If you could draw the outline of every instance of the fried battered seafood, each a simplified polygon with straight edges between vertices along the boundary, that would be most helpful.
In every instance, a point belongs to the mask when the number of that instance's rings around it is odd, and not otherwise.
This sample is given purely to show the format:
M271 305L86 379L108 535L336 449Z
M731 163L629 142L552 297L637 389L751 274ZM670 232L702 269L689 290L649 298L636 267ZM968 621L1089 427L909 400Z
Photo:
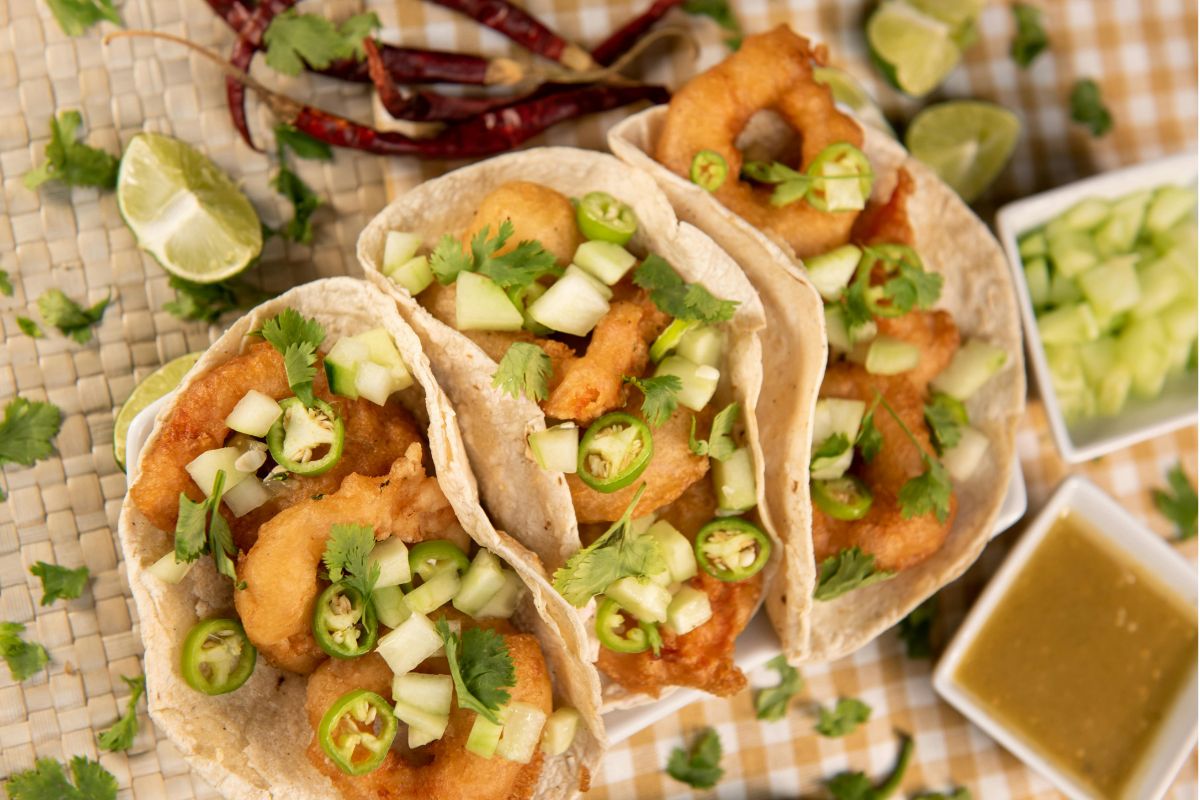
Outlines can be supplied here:
M770 204L771 189L755 186L738 179L744 159L735 142L756 113L766 110L775 112L800 135L799 152L778 159L803 172L820 152L833 143L846 142L860 148L864 137L858 124L836 109L830 90L813 79L813 66L825 64L824 47L811 48L809 42L782 25L771 31L745 38L739 51L687 83L672 98L654 157L673 172L688 178L694 157L704 149L721 154L728 166L728 177L714 193L719 201L757 228L771 232L786 242L800 259L821 253L847 242L858 211L823 212L802 201L778 207Z
M490 236L495 236L505 220L512 222L514 232L506 244L497 254L503 254L513 249L522 241L537 241L554 256L561 267L569 264L583 239L577 228L574 209L569 199L551 188L533 182L513 181L500 186L486 196L477 210L464 236L464 243L469 246L472 237L487 225Z
M306 753L311 763L331 779L346 800L523 800L532 796L543 763L540 751L527 765L496 757L485 759L466 751L465 747L476 713L458 708L455 703L444 736L416 751L400 752L396 745L378 768L365 775L354 777L339 770L326 756L315 736ZM377 653L351 660L329 659L308 678L306 710L311 726L316 730L326 710L343 694L354 689L365 689L390 699L393 673ZM552 710L552 689L548 669L536 637L518 633L505 621L497 621L487 625L502 634L515 668L516 685L509 690L513 701L530 704L549 714ZM427 660L417 671L447 673L444 657ZM474 624L464 618L464 625Z
M320 590L318 571L332 525L346 523L372 525L377 541L395 536L408 543L433 538L451 539L465 549L470 543L435 478L425 476L421 445L414 442L383 478L350 474L335 493L294 503L261 527L257 543L238 560L238 578L246 587L235 592L235 604L248 637L268 661L281 668L303 674L310 672L326 657L314 638L312 627L313 608Z

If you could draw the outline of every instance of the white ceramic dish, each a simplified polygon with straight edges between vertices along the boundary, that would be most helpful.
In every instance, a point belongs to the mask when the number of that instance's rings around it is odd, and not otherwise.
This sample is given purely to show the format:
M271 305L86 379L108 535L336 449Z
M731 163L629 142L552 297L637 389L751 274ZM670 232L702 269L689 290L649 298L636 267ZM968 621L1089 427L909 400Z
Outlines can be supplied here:
M1018 236L1051 220L1081 200L1093 197L1115 199L1141 189L1172 183L1182 185L1195 184L1197 177L1197 158L1193 152L1106 173L1011 203L1000 209L996 219L998 235L1007 255L1018 291L1027 351L1058 449L1068 463L1080 463L1185 426L1195 424L1197 420L1197 392L1194 374L1169 381L1160 397L1152 401L1131 400L1124 410L1116 416L1067 424L1054 391L1018 249Z
M990 715L985 707L956 683L955 674L962 660L989 617L1055 522L1066 510L1078 515L1135 563L1157 577L1168 588L1194 607L1197 602L1197 579L1189 564L1158 536L1087 479L1071 475L1059 487L1034 522L1030 526L970 612L938 664L933 678L936 692L1009 751L1053 782L1060 790L1075 800L1094 800L1096 796L1046 758L1024 738ZM1194 670L1167 716L1149 754L1125 789L1125 799L1154 800L1163 796L1196 741L1197 676Z
M688 705L708 697L705 693L691 689L683 689L668 695L656 704L605 714L605 722L610 742L617 743ZM734 661L748 676L780 652L780 642L764 611L757 615L738 638ZM151 433L157 413L172 395L167 395L151 404L137 415L131 423L127 438L128 479L130 483L136 478L141 448ZM1027 507L1027 500L1023 476L1019 460L1015 460L1008 490L993 535L998 535L1022 517Z

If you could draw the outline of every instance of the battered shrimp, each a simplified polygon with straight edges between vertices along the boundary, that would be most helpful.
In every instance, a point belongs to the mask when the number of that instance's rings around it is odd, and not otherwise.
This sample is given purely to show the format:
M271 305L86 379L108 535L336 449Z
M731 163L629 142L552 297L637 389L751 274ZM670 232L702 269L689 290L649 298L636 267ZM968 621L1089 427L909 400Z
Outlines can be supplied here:
M575 210L566 196L544 185L523 181L514 181L498 186L482 200L463 238L465 244L469 246L471 238L485 226L489 226L489 236L494 236L505 219L512 223L514 232L499 254L512 250L520 241L537 241L556 258L560 267L571 263L577 248L584 241L577 228Z
M855 222L851 236L852 241L867 244L888 242L915 246L915 236L907 212L907 201L914 193L916 188L915 183L908 171L902 168L897 175L897 183L887 201L881 204L871 202Z
M345 800L525 800L531 796L541 770L542 756L539 750L529 764L523 765L495 756L487 760L464 749L476 715L453 704L448 726L442 738L410 752L394 745L380 767L358 778L344 773L328 760L315 736L307 752L310 762L333 781ZM314 731L326 711L344 692L360 688L391 698L392 672L376 652L354 660L329 659L308 678L306 712ZM513 700L536 706L548 715L552 712L552 688L547 665L535 636L516 632L505 620L487 625L502 634L515 668L516 685L508 690ZM447 673L444 658L430 659L418 669L423 672ZM401 743L407 738L402 724L396 740ZM464 618L464 625L474 624Z
M425 476L421 445L413 443L385 477L349 475L335 493L302 501L288 508L261 527L256 544L239 558L238 578L246 587L235 592L235 604L248 637L272 665L302 674L310 673L325 656L312 634L313 607L320 590L318 570L332 525L342 523L372 525L377 540L395 536L408 543L433 538L451 539L464 548L470 544L435 478Z

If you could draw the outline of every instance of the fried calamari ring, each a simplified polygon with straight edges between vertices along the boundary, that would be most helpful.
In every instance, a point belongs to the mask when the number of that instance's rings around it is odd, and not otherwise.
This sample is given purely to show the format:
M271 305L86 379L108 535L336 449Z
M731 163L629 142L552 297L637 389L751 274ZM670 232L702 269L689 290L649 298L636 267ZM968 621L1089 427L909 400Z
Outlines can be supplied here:
M735 142L756 113L766 110L775 112L800 135L799 157L779 159L804 171L827 146L844 141L861 148L864 136L858 124L837 109L830 90L813 79L813 65L825 63L824 47L815 48L784 25L771 31L746 38L738 52L685 84L672 98L655 153L656 160L687 179L695 154L708 149L721 155L728 164L728 178L713 192L719 201L755 227L770 232L789 244L800 259L824 252L848 241L858 211L823 212L802 201L778 207L770 205L771 187L757 187L738 179L744 159Z

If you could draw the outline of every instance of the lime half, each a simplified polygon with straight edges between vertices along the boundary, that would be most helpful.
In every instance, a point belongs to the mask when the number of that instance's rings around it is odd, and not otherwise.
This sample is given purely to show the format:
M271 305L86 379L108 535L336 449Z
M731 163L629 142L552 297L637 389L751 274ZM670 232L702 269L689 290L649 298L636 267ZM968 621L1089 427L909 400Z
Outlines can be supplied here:
M901 0L886 0L868 20L866 33L871 54L889 80L900 90L914 97L919 97L929 93L941 83L958 64L961 53L950 26L942 21L916 10Z
M882 131L895 139L895 132L874 100L857 80L850 73L834 67L816 67L813 71L814 80L818 83L829 87L835 101L850 110L863 122Z
M123 472L126 468L126 447L128 432L133 419L150 404L169 393L178 386L190 368L195 364L201 353L191 353L176 358L159 368L136 386L119 411L115 419L113 444L115 460Z
M117 199L120 212L136 238L140 247L153 255L170 274L197 283L211 283L226 279L244 270L263 248L261 223L251 203L226 174L203 154L184 142L160 134L140 133L131 140L122 158L117 182Z
M906 145L912 155L932 169L967 202L974 200L991 184L1008 162L1020 133L1020 123L1015 114L998 105L977 101L952 101L931 106L921 111L912 121L906 132Z

